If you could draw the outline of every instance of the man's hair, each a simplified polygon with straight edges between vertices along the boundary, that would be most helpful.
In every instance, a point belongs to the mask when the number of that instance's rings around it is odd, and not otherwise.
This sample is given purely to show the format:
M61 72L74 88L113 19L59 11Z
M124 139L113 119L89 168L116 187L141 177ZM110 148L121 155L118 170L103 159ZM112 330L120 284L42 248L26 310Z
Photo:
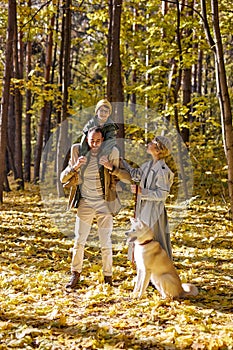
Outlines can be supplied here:
M102 137L104 137L103 133L103 129L99 126L95 126L91 127L88 131L87 136L89 136L89 134L93 132L97 133L101 133Z

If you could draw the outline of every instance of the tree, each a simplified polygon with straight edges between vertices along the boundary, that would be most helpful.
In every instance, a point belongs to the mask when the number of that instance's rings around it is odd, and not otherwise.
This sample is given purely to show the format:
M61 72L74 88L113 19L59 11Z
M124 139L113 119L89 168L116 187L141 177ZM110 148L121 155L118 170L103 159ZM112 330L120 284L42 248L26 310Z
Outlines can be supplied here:
M173 73L175 78L176 76L175 83L173 88L174 110L174 115L175 125L178 133L182 135L179 124L179 113L177 105L178 101L179 91L181 86L182 78L182 71L181 66L182 68L183 55L181 42L181 38L180 23L181 15L180 10L179 3L180 2L176 1L177 12L177 16L176 37L179 55L178 56L178 62L174 62L173 65ZM188 199L189 197L186 178L185 173L182 154L182 152L181 141L179 137L177 141L178 145L178 151L180 170L183 181L184 193L185 199ZM186 136L187 134L187 129L186 131Z
M18 189L24 189L23 169L22 158L23 160L22 153L22 104L23 106L22 100L22 96L20 90L17 85L14 90L14 101L15 123L15 141L14 158L14 162L16 170L16 178L18 185ZM14 18L15 25L15 29L14 36L15 34L14 43L14 72L16 80L22 79L23 75L23 71L22 67L23 63L22 55L23 49L23 44L21 38L22 34L21 30L19 33L18 31L17 16L16 18L17 13L15 11L15 20Z
M34 181L35 183L39 180L40 166L43 145L45 126L46 119L48 120L47 116L50 110L49 101L49 100L46 95L45 97L44 106L42 107L40 117L40 121L38 131L38 135L36 147L35 152L34 176ZM53 31L55 19L55 15L53 14L51 18L50 28L49 26L47 41L46 56L46 57L44 77L45 81L46 84L45 89L49 95L50 70L51 70L52 59L53 37Z
M26 107L25 128L25 146L24 167L24 180L28 182L31 180L31 112L30 114L31 106L31 100L32 94L30 89L26 89ZM28 80L30 80L31 65L32 57L32 43L30 38L27 42L26 49L26 75ZM31 12L31 0L28 1L28 6Z
M228 187L230 200L231 210L232 215L233 213L233 135L232 116L229 92L228 88L224 58L222 39L219 23L219 13L218 0L211 0L212 18L212 27L214 35L214 39L212 38L210 30L209 22L207 17L206 4L206 0L201 0L203 23L206 36L210 46L213 51L215 59L215 71L216 77L217 95L218 97L221 115L222 129L223 140L225 153L228 166Z
M186 123L186 126L182 128L181 133L183 139L186 145L190 144L189 143L190 130L188 126L189 123L191 118L190 113L191 92L192 86L192 63L189 63L191 64L185 66L183 70L183 105L187 107L187 112L185 116L183 118L183 123ZM187 28L184 32L184 36L190 38L190 41L187 48L186 49L187 51L191 51L192 43L192 28ZM189 9L187 15L190 18L194 17L193 16L193 0L191 2L187 1L187 5L189 2Z
M14 30L15 30L16 5L16 0L8 0L8 25L7 32L6 49L5 56L6 58L4 74L4 80L2 97L0 115L0 203L4 202L3 201L3 190L4 180L5 164L6 156L7 134L7 125L8 113L10 90L10 83L12 75L13 57Z
M122 69L120 55L120 34L121 22L122 0L109 0L109 20L108 43L108 52L107 75L107 96L109 100L113 103L113 110L112 114L114 119L119 125L119 131L118 135L121 141L120 141L119 145L123 153L124 152L123 148L124 130L124 113L123 106L124 98L122 78Z
M63 161L65 154L63 153L64 147L65 138L67 137L67 123L63 122L68 118L69 114L68 110L69 90L71 74L70 71L70 57L71 35L71 12L72 0L66 0L64 4L63 12L63 16L62 37L63 39L61 44L62 60L60 60L60 70L61 74L60 78L62 82L63 92L62 108L62 112L61 127L59 128L59 132L57 150L57 176L58 180L57 185L58 195L61 196L64 194L63 188L61 182L59 181L60 177L60 174L62 170Z

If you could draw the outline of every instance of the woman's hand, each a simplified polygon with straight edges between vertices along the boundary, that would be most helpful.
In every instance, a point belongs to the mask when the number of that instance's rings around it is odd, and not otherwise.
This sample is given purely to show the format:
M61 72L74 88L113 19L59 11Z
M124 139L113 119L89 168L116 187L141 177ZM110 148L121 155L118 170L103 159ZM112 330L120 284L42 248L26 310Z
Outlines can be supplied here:
M136 194L141 194L141 187L140 186L135 184L131 184L131 192L135 194L138 193Z
M99 163L105 167L106 168L112 171L113 170L113 166L111 162L109 161L107 156L103 155L105 156L101 156L99 160Z

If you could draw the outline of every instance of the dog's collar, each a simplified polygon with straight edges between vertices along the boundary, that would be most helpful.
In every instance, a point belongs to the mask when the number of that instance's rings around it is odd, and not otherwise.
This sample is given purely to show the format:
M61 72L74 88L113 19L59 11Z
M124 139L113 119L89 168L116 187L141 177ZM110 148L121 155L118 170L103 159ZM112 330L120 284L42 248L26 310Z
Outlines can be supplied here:
M138 245L142 246L148 244L154 240L152 238L151 240L147 240L144 242Z

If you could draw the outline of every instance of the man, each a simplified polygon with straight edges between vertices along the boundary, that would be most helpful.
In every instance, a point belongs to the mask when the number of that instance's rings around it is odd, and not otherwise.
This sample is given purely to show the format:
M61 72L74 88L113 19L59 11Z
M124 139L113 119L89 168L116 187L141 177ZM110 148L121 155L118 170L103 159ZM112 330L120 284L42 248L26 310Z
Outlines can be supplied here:
M71 157L68 165L65 170L61 173L61 182L64 184L71 182L76 178L76 190L71 189L69 205L77 208L77 212L75 228L75 239L71 267L72 276L70 282L65 286L74 290L78 284L82 270L85 244L91 228L92 222L95 216L97 221L99 240L100 238L104 281L112 286L112 248L111 235L113 227L113 218L112 213L117 213L120 209L120 203L116 191L116 177L111 174L112 170L119 167L119 152L117 148L113 147L111 154L100 157L101 150L104 145L103 131L100 127L94 127L88 130L87 139L89 150L86 156L80 156L79 152L80 144L74 144L71 149ZM129 177L127 172L126 177Z

